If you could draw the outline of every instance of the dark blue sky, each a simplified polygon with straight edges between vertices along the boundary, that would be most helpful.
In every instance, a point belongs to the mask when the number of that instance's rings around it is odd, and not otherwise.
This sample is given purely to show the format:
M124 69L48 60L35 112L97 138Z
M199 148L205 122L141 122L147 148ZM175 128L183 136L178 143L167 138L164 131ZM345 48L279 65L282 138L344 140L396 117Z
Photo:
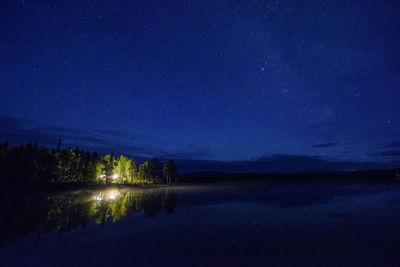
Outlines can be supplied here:
M1 139L17 144L33 140L45 145L55 146L59 135L66 145L117 151L140 157L152 156L209 160L247 160L276 155L298 155L339 161L398 162L400 153L400 3L396 1L169 1L21 1L4 1L0 10L0 113Z

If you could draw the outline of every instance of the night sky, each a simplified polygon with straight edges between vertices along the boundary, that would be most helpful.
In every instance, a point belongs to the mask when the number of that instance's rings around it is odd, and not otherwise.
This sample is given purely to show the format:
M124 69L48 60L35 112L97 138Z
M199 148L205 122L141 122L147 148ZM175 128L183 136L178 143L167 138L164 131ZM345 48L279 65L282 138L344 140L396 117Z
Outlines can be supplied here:
M0 12L0 138L16 145L30 141L53 147L61 136L64 146L81 147L102 152L113 151L139 157L154 157L209 161L287 160L292 163L294 159L339 162L398 165L400 157L400 1L233 1L51 1L23 0L19 1L2 1Z

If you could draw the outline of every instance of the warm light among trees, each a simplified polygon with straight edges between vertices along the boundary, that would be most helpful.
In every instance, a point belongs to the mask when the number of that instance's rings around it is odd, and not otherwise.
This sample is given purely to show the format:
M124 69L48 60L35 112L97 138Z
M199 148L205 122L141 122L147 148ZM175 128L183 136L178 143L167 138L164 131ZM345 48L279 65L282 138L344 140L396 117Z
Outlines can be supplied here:
M159 159L155 158L149 161L146 161L138 167L137 163L134 159L130 159L122 155L117 159L113 159L114 155L110 153L98 161L98 165L96 168L99 174L98 179L101 184L103 182L108 183L131 184L172 184L177 183L179 177L179 173L175 163L171 160L168 160L163 168ZM112 179L107 179L108 176Z
M113 183L124 184L172 184L177 182L179 175L175 163L169 160L163 168L159 159L153 159L145 162L139 166L135 160L122 155L116 159L113 152L103 157L98 156L96 152L92 153L87 151L80 150L78 147L73 150L67 148L61 150L61 139L59 141L56 149L49 149L45 147L40 147L36 144L29 143L25 146L14 147L10 148L7 142L0 144L0 172L3 174L0 183L16 184L20 183L43 184L75 183L90 184L109 184Z

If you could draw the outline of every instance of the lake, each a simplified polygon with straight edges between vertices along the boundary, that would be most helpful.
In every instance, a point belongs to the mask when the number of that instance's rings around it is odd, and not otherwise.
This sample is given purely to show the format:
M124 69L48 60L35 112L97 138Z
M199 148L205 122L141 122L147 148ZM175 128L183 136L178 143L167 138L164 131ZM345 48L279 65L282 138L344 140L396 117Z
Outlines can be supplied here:
M9 192L3 189L1 195L2 213L0 223L0 265L79 266L83 265L188 266L226 266L305 265L391 266L400 264L400 183L354 182L303 182L286 183L272 182L205 184L167 186L145 188L116 186L103 189L91 189L63 192Z

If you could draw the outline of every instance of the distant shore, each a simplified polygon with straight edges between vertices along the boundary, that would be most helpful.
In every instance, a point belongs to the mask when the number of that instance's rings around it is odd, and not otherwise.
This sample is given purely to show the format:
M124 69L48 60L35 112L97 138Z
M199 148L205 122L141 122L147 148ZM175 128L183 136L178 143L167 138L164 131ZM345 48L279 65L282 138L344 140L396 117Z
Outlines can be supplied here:
M64 183L56 184L34 185L26 184L4 185L0 186L0 191L18 190L25 191L51 191L66 190L89 189L102 189L111 187L124 188L152 189L159 188L173 188L180 185L191 185L195 186L204 183L208 184L228 182L260 182L264 181L279 182L287 182L322 181L358 181L391 182L400 182L400 169L395 169L391 170L377 170L367 171L345 172L313 173L291 173L287 174L279 173L211 173L211 172L183 174L179 184L174 185L158 184L107 184Z
M207 182L240 181L305 181L309 180L316 181L339 180L365 180L400 181L400 169L392 169L390 170L377 170L344 172L308 173L227 173L207 172L191 173L182 175L181 183L198 183Z

